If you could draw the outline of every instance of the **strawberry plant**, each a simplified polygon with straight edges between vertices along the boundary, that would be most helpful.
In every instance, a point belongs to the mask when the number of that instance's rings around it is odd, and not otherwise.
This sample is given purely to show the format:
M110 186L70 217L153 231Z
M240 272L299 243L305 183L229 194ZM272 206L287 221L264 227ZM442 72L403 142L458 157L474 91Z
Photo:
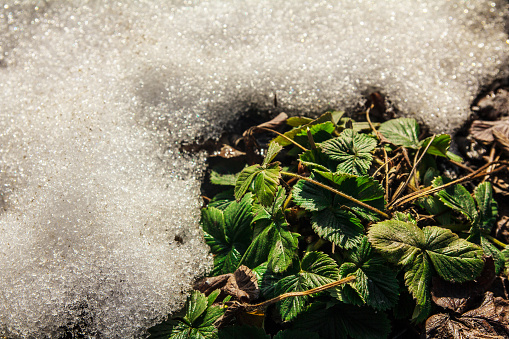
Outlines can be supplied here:
M210 181L215 185L216 193L203 207L201 222L206 240L214 257L214 266L211 276L198 281L181 314L176 314L150 331L154 338L356 338L417 337L442 338L444 333L452 333L450 337L507 336L509 332L509 302L490 289L496 276L503 277L509 270L509 253L505 244L492 235L499 214L489 176L506 169L507 162L498 160L479 166L461 164L462 159L449 151L451 137L445 134L422 137L416 120L404 118L378 123L371 123L368 110L364 123L343 117L341 112L328 112L316 119L297 117L277 120L248 129L238 143L245 146L244 151L236 150L222 157L211 170ZM455 178L447 177L442 163L465 172ZM262 148L257 136L276 135ZM469 307L458 308L446 306L459 300ZM477 317L477 323L467 321L471 315ZM236 172L239 163L244 162L244 168Z

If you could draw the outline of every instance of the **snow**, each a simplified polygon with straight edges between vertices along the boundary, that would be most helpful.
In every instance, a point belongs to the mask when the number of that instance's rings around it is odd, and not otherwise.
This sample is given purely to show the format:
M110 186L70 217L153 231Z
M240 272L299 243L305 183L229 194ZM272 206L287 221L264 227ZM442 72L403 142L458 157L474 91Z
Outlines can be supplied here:
M90 337L127 338L144 336L145 329L182 305L191 282L210 268L211 259L198 226L200 204L199 189L205 155L188 155L178 152L179 143L205 136L216 136L228 123L251 108L273 110L273 95L278 95L278 109L293 114L352 107L363 100L363 92L377 87L401 110L426 122L434 132L452 131L468 117L470 103L482 85L498 77L509 49L504 24L505 1L416 1L294 1L290 2L217 0L212 2L182 1L7 1L0 4L0 181L1 185L0 246L0 335L26 337L61 337L66 331L86 333Z

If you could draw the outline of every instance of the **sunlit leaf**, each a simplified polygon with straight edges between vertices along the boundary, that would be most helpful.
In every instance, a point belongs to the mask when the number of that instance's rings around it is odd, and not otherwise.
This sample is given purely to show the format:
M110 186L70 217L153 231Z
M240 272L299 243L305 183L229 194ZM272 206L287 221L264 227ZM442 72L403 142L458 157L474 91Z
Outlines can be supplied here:
M283 148L283 147L276 142L274 142L269 144L269 149L268 147L267 153L263 161L262 166L269 164L277 155Z
M475 279L480 273L483 267L482 250L477 246L465 240L460 238L449 230L434 226L421 229L414 224L400 221L390 220L377 223L370 228L368 236L373 247L379 251L385 259L392 263L403 267L405 271L405 283L421 308L429 308L431 298L430 293L430 285L431 277L435 272L441 277L450 281L462 282Z
M437 195L444 204L450 208L465 215L472 224L476 223L478 219L478 215L474 200L468 191L462 185L458 184L458 185L451 186L438 192ZM436 177L432 184L436 187L442 185L443 181L442 177Z
M485 182L480 184L476 189L474 195L479 211L479 215L480 229L487 234L489 234L494 226L497 219L498 211L497 204L493 197L493 192L492 187L490 182Z
M320 145L324 153L334 160L338 162L337 171L357 175L365 175L370 167L373 158L371 153L376 146L377 142L375 139L365 134L359 134L350 129L346 129L338 137L324 142Z
M255 236L242 258L241 263L249 267L255 267L268 260L268 269L276 273L285 271L294 261L297 255L298 235L290 231L282 212L278 216L269 222L263 223L255 227Z
M235 187L235 197L237 201L241 199L244 194L252 187L253 191L262 205L266 206L270 206L273 201L275 193L279 184L281 167L280 169L279 163L275 163L263 166L255 165L245 168L239 175Z
M252 231L250 226L252 219L252 195L248 194L239 202L232 202L223 210L213 207L208 207L202 210L202 226L204 231L207 244L211 247L211 251L214 255L214 265L213 274L219 274L230 273L235 271L242 256L250 244Z
M307 127L311 127L311 126L323 123L332 121L332 116L329 111L318 118L308 123L295 128L283 134L289 139L294 140L295 136L301 132L306 131ZM278 136L270 142L272 143L276 142L282 146L287 146L293 144L285 138L280 136ZM301 122L303 120L290 120L293 118L288 118L287 122L298 124L297 121Z
M392 143L398 146L402 146L408 148L414 149L418 149L422 146L418 139L420 129L418 124L415 119L407 118L400 118L398 119L393 119L385 122L380 125L379 132Z
M439 156L444 157L448 157L448 151L451 141L451 136L447 134L439 134L441 135L436 135L427 151L427 154ZM421 142L421 146L424 150L428 145L432 139L432 137L428 137Z
M304 256L300 264L300 271L281 277L277 276L273 277L278 279L274 286L272 292L275 296L290 292L305 291L338 280L338 268L334 260L324 253L318 252L307 252ZM308 296L300 296L285 299L278 303L278 309L284 322L294 319L297 314L304 310L306 303L309 298Z
M202 293L194 290L188 298L184 308L185 315L182 317L176 317L173 319L169 319L160 324L149 329L151 335L150 338L161 339L185 339L189 338L206 339L214 339L218 338L217 330L214 326L214 322L222 316L223 310L219 307L209 306L207 297Z

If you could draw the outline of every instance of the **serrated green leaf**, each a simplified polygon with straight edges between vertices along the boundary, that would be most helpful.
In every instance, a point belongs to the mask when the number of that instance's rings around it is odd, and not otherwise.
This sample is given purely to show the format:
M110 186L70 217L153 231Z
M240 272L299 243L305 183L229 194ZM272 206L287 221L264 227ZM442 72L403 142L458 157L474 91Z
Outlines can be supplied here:
M218 185L231 186L235 186L238 175L238 173L232 174L221 174L217 172L213 169L210 173L210 182L213 184Z
M474 225L478 220L478 214L476 209L475 202L470 194L463 186L458 184L447 188L438 192L437 191L437 195L444 204L448 207L465 215L470 222ZM432 184L436 187L442 184L444 180L440 177L436 177Z
M263 161L262 166L268 165L277 155L283 148L283 147L276 142L273 142L269 144L269 149L268 147L267 153Z
M352 213L338 208L329 207L318 212L314 212L311 219L312 223L312 227L318 236L335 244L341 248L349 249L359 244L363 236L364 228L360 220Z
M359 300L363 301L368 305L379 310L384 310L392 308L397 303L399 294L398 287L398 282L396 278L396 273L388 267L384 259L372 252L371 246L368 241L367 237L364 237L358 248L348 251L345 260L348 261L342 264L339 271L340 275L340 279L348 276L355 275L357 279L345 287L346 291L350 288L355 289L357 293L346 293L342 299L345 302L357 305Z
M474 195L479 211L479 227L483 233L488 234L491 232L492 228L496 222L498 213L497 203L493 198L493 192L491 184L492 183L486 182L479 184L474 193Z
M257 174L254 180L254 191L260 203L265 206L270 206L273 202L276 191L279 184L280 177L280 173L281 169L278 163L273 164L269 165Z
M305 131L307 127L310 127L314 125L323 123L328 121L332 121L332 116L330 112L327 112L318 118L304 125L301 125L283 134L289 139L294 140L295 136L299 133L304 130ZM282 146L285 146L293 144L285 138L284 138L280 136L277 137L271 141L271 143L276 142ZM290 120L291 122L295 121L289 119L286 121Z
M237 201L239 201L249 189L253 181L258 174L262 170L261 166L256 164L245 168L242 170L237 179L235 186L234 194Z
M319 335L316 333L311 332L303 330L286 330L284 331L280 331L272 338L275 339L320 339Z
M215 195L207 205L207 207L214 207L218 209L223 210L227 208L229 204L235 201L235 199L233 189L231 189L226 191L218 193L219 194Z
M211 247L211 251L214 255L214 265L213 274L218 274L231 273L236 269L241 258L245 251L249 247L252 231L250 226L252 219L252 195L248 194L239 202L233 202L229 204L224 211L213 207L208 207L202 210L202 218L201 222L204 232L206 243Z
M398 146L402 146L408 148L414 149L418 149L422 146L418 139L420 129L418 124L415 119L407 118L399 118L386 121L380 125L379 132L392 143Z
M464 159L459 156L455 154L450 151L447 151L446 154L449 159L455 161L459 163L462 163Z
M300 131L295 135L294 140L299 144L307 148L311 148L313 146L310 144L309 137L307 131L308 127L313 140L316 144L323 142L332 138L332 134L335 130L335 127L333 123L328 121L323 123L313 125L307 127L301 131Z
M359 134L350 129L346 129L341 133L339 137L323 142L320 146L325 154L339 163L336 170L339 171L350 174L359 175L365 175L370 167L373 158L371 153L376 146L377 142L375 139L365 134Z
M183 318L170 319L160 324L149 329L150 338L163 339L185 339L189 338L208 339L217 339L217 330L214 326L214 322L223 314L223 310L219 307L208 306L208 300L203 293L197 291L193 291L187 300L184 309L185 314Z
M258 327L244 325L240 326L236 325L237 326L229 326L224 328L219 331L218 336L219 339L270 339L270 335L267 335L263 329Z
M380 183L371 177L367 176L357 176L339 172L334 173L318 171L314 172L328 180L334 184L334 188L355 199L365 203L382 211L385 209L384 190ZM334 195L334 204L338 204L346 207L353 211L360 217L368 220L375 221L379 219L378 214L350 200L328 191L329 192ZM320 180L317 176L317 181L321 181ZM325 190L325 189L319 187L320 189Z
M323 171L332 171L332 172L336 171L337 164L333 161L326 155L322 151L320 147L316 149L312 149L302 153L299 155L299 159L304 166L311 170L315 169Z
M195 322L198 317L202 315L203 312L207 309L208 305L208 301L204 294L198 291L193 291L187 301L185 306L186 312L184 318L187 322L191 324Z
M421 309L429 310L430 304L430 290L429 285L434 271L441 277L449 281L462 282L475 279L480 273L483 266L482 251L479 247L460 238L449 230L433 226L420 229L414 224L393 220L388 220L373 225L368 233L368 237L373 247L379 251L386 260L397 265L403 266L405 271L405 283ZM420 312L419 317L424 318L423 312Z
M338 268L334 260L324 253L318 252L307 252L303 258L300 265L301 269L281 278L274 276L278 280L274 285L272 292L275 296L290 292L305 291L338 280ZM300 296L285 299L277 304L281 316L284 321L288 321L294 319L296 315L304 309L306 303L309 298L308 296Z
M271 206L264 206L260 204L253 204L253 211L254 217L252 221L254 223L260 220L272 220L277 217L278 213L282 213L282 208L284 203L286 199L286 192L284 188L280 186L277 191L275 198Z
M293 187L293 199L296 204L312 212L312 227L319 236L334 243L341 248L353 248L362 237L363 227L359 219L354 215L352 211L364 218L370 220L377 220L378 216L372 214L373 212L357 204L315 184L302 180ZM320 176L310 176L317 181L330 185L327 179L335 183L339 191L345 192L349 195L374 207L383 209L384 204L383 191L379 183L368 177L358 177L342 173L331 174L325 178L327 172L318 172Z
M329 303L315 302L309 307L296 319L294 328L298 330L305 330L315 332L319 334L321 338L334 339L344 339L348 338L365 339L370 339L387 338L390 331L390 323L384 312L377 312L370 308L365 307L361 307L340 303L333 303L331 306Z
M505 257L501 250L500 250L489 240L486 237L482 236L480 238L480 243L482 248L485 255L486 256L490 256L493 258L495 267L495 274L499 274L505 264Z
M431 145L427 151L427 154L444 157L448 157L447 153L451 142L451 136L447 134L441 134L435 136ZM428 145L432 139L432 137L428 137L421 142L421 146L424 150Z
M276 273L285 271L293 262L297 258L298 235L290 232L282 211L278 217L269 223L260 225L261 230L254 230L257 234L246 251L240 263L249 267L255 267L268 260L268 269Z

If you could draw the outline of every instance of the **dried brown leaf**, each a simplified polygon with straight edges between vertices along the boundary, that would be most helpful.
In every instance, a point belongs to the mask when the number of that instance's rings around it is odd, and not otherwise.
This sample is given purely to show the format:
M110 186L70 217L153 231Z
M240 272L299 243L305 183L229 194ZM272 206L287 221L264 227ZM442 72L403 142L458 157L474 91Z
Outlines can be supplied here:
M509 139L509 120L488 121L476 120L472 124L470 128L470 134L476 139L483 142L488 143L492 143L495 139L492 131L496 131L500 136L504 136Z
M241 265L233 274L228 280L226 284L223 289L227 294L231 295L241 302L248 302L257 299L259 295L260 291L258 287L257 279L255 275L247 266Z
M455 339L474 338L490 338L503 339L509 337L509 301L499 297L495 298L491 292L486 292L482 304L477 308L462 314L461 316L455 316L451 314L439 314L431 316L426 322L425 337L431 339L442 339L451 338Z
M507 155L509 155L509 128L507 128L503 131L502 131L498 129L493 129L493 135L495 139L497 142L497 144L503 152Z
M235 272L214 277L207 277L195 283L193 288L207 295L208 295L215 290L220 289L223 295L230 295L243 303L249 302L258 298L260 292L258 286L257 280L255 275L248 267L241 265Z
M282 112L272 119L257 126L255 127L260 128L264 128L275 129L284 124L288 118L288 116L286 113Z
M453 311L460 314L471 308L491 285L495 279L495 267L493 258L487 257L485 260L485 264L482 273L476 280L463 283L454 283L446 281L438 277L433 277L431 294L434 302L439 306Z

